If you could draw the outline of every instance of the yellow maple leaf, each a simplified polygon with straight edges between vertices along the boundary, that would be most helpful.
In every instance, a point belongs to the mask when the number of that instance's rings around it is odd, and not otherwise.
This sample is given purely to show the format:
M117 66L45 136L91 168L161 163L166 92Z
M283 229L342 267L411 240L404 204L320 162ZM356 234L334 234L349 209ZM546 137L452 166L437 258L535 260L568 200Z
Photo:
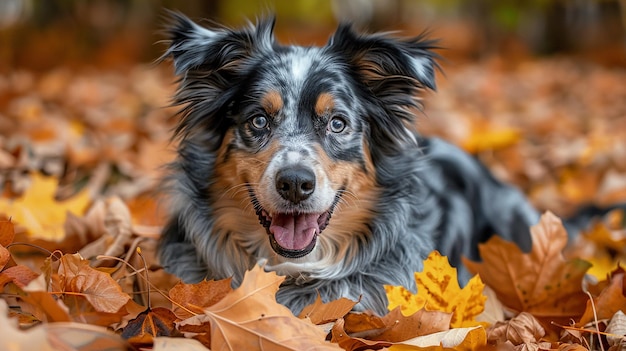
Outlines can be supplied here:
M422 308L445 312L452 313L451 327L455 328L475 326L481 324L474 319L484 310L486 298L483 294L484 285L479 276L474 276L463 289L459 287L456 269L451 267L446 256L442 256L438 251L433 251L424 262L423 272L415 272L415 277L418 293L414 294L402 287L392 286L385 286L390 309L400 306L403 314L408 315L415 313Z
M90 197L88 193L84 191L65 201L60 202L55 200L55 193L58 181L52 177L47 177L36 173L32 175L32 184L22 197L17 199L12 199L0 198L0 212L11 218L17 223L25 227L32 238L37 239L42 239L50 241L58 241L62 239L64 235L63 226L66 218L67 212L71 212L75 214L83 214L87 207L90 201Z

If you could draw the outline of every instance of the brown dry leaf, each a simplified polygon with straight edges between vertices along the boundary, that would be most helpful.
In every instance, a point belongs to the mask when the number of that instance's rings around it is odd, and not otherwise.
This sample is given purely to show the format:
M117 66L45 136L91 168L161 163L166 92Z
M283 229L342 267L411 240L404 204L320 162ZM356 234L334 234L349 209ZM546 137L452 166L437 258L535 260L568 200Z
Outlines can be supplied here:
M42 291L28 291L25 296L22 296L22 300L29 305L27 308L22 307L22 309L30 312L42 321L53 322L68 322L72 320L68 313L67 308L64 306L49 293Z
M388 341L377 341L369 340L357 337L352 337L345 332L344 327L344 321L342 317L334 323L332 330L332 337L331 341L338 344L343 349L347 351L353 351L376 350L386 347L392 346L392 343Z
M18 326L17 319L10 319L8 316L8 308L6 303L4 300L0 300L0 329L2 332L2 338L0 338L0 349L5 350L28 350L49 351L58 350L54 347L48 342L46 330L40 327L35 327L25 331L20 330Z
M204 309L216 303L233 291L231 284L231 278L215 281L204 281L194 284L187 284L180 282L170 289L169 296L172 302L172 312L180 319L186 319L198 314L202 314Z
M22 265L15 265L17 266L10 267L0 272L1 281L5 279L7 280L4 284L0 283L0 288L8 282L12 282L18 286L18 287L23 288L40 275L26 266Z
M623 272L613 275L609 280L609 284L598 296L594 298L593 305L590 300L586 302L586 309L576 325L579 326L583 326L594 320L594 308L599 320L611 318L618 310L626 311L626 297L623 292L626 291Z
M358 302L345 298L341 298L327 303L323 303L319 294L317 295L316 301L312 304L304 308L300 313L299 318L307 318L314 324L318 325L332 322L343 317L351 311Z
M164 206L164 201L167 201L163 197L151 196L146 194L142 194L132 198L126 202L132 216L133 224L136 226L145 226L160 227L164 226L167 216L166 212L167 206Z
M311 350L338 350L337 345L326 342L324 332L308 321L296 318L288 308L276 302L275 295L284 278L277 276L275 272L264 272L261 267L256 266L246 273L241 286L215 304L205 309L203 315L194 316L179 323L180 327L191 324L198 325L207 325L211 332L211 342L210 349L215 350L298 350L304 349Z
M422 309L410 316L404 316L398 307L382 318L387 328L380 334L371 339L377 340L395 342L402 342L416 337L449 330L452 317L452 313L448 313L437 311L429 311Z
M626 334L626 315L623 311L619 310L613 316L607 326L605 332L609 335L606 335L609 345L613 346L625 342Z
M65 254L59 260L59 265L57 273L59 278L60 291L57 293L62 293L66 296L79 296L83 297L99 312L112 313L116 313L130 300L130 296L124 293L118 283L113 280L109 274L94 269L89 266L89 261L85 260L78 254L71 255Z
M587 297L582 290L582 280L589 266L587 262L578 259L567 261L563 258L562 251L567 243L567 235L560 219L548 211L541 218L541 222L530 229L533 243L531 253L524 253L513 243L508 242L497 236L492 237L487 243L478 245L483 262L479 263L464 259L463 261L471 272L479 274L496 293L500 301L507 307L519 312L525 311L546 322L559 318L567 319L582 315Z
M489 342L501 344L509 341L514 345L518 345L526 343L533 343L539 341L545 334L545 330L541 325L530 313L522 312L522 313L505 322L500 322L490 327L487 331L487 338Z
M11 267L15 265L11 254L6 247L12 243L15 237L15 233L14 224L9 220L0 220L0 272L7 267Z
M93 212L94 217L101 218L100 215L104 215L102 224L104 228L101 236L84 247L79 252L83 257L92 258L100 255L114 257L120 257L126 252L126 247L132 240L132 226L130 213L125 203L118 196L113 196L103 201L104 208L98 212ZM97 260L94 264L95 267L101 265L101 260ZM97 209L102 208L98 205Z
M387 323L379 316L374 314L370 311L366 311L364 312L350 312L343 317L344 323L344 330L349 334L354 336L363 337L378 335L388 328Z
M47 323L42 326L47 333L49 342L54 346L55 350L88 351L115 350L132 350L131 346L127 343L117 334L101 326L97 326L83 323L71 322L63 323Z
M0 246L0 271L2 271L9 262L11 259L11 255L9 251L3 246Z
M9 245L14 242L13 241L15 236L14 224L10 221L12 220L0 220L0 246L1 246L5 247Z
M120 335L130 343L136 345L152 344L154 339L159 336L173 336L178 334L176 330L175 322L177 318L171 310L161 307L157 307L152 309L147 309L138 315L135 319L131 320Z
M83 257L90 258L96 255L103 254L106 250L94 251L90 252L85 246L93 246L92 242L98 238L102 237L106 231L105 224L106 208L104 200L98 199L91 205L84 216L79 216L69 213L64 224L65 240L57 245L65 249L65 252L74 252L79 251ZM75 246L77 248L72 250Z

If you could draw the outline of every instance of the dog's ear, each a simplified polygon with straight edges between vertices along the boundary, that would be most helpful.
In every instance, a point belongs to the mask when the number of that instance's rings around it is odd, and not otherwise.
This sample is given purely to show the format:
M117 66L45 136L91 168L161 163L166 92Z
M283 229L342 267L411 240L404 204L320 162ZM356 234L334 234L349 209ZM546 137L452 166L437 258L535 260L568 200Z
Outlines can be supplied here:
M349 25L345 24L340 26L332 37L329 44L330 49L344 57L358 73L361 79L377 96L382 97L399 93L414 93L420 89L427 88L435 91L435 71L438 66L435 60L440 57L432 50L438 48L435 40L427 40L424 35L408 39L397 39L384 34L365 35L356 33Z
M261 20L255 25L251 24L245 28L236 30L223 28L209 29L202 27L180 13L171 13L171 23L167 29L169 47L160 60L172 59L179 86L174 98L173 104L183 106L179 113L180 119L174 135L186 138L195 135L204 138L202 143L214 151L218 148L224 134L233 121L227 117L229 107L238 91L240 84L255 68L266 52L273 50L274 41L273 32L274 18Z
M371 140L377 145L372 152L394 153L404 149L407 144L417 143L414 121L416 108L421 108L418 93L425 89L435 90L435 70L439 68L436 61L439 57L433 50L438 48L435 40L427 40L423 35L410 39L399 39L383 34L362 35L354 32L349 25L341 25L331 39L327 47L347 63L350 70L357 80L364 85L365 94L372 95L373 99L367 99L368 112Z
M207 73L230 74L245 67L250 58L262 52L271 51L274 43L273 29L275 21L273 17L261 20L255 25L251 24L246 28L235 30L225 28L211 29L200 26L185 16L179 13L171 12L172 22L167 30L169 38L169 47L162 58L172 57L176 74L180 75L197 70Z

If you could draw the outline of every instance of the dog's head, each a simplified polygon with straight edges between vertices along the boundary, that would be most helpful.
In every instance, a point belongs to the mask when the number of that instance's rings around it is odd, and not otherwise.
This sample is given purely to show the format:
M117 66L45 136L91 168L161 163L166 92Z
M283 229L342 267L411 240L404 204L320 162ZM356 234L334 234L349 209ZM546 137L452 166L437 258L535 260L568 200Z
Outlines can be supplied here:
M280 46L273 37L273 20L264 20L240 30L203 28L181 15L175 15L175 22L170 31L170 47L164 56L171 57L180 80L175 102L183 106L177 132L182 144L178 153L187 161L182 167L196 187L206 184L206 196L211 198L216 226L245 227L252 219L264 237L259 239L251 233L242 245L252 247L261 239L285 259L304 257L320 245L332 245L361 227L376 211L377 190L380 185L380 168L378 163L416 144L413 128L414 109L419 106L416 94L423 89L434 89L435 62L434 43L423 38L396 39L386 35L363 35L355 33L348 25L341 25L325 47ZM201 174L193 170L195 162L211 162L211 174Z

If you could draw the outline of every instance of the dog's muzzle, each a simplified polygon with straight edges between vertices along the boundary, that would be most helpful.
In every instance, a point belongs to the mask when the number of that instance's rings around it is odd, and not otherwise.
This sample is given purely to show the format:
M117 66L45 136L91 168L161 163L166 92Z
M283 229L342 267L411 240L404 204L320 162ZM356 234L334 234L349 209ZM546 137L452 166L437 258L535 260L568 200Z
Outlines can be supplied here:
M283 213L270 213L261 207L257 207L257 213L260 222L267 230L271 246L276 253L287 258L299 258L307 255L315 248L317 237L328 225L333 210L339 198L339 194L330 209L320 213L296 211ZM302 166L294 166L277 171L275 181L275 191L284 199L295 206L310 197L315 192L316 182L314 171Z

